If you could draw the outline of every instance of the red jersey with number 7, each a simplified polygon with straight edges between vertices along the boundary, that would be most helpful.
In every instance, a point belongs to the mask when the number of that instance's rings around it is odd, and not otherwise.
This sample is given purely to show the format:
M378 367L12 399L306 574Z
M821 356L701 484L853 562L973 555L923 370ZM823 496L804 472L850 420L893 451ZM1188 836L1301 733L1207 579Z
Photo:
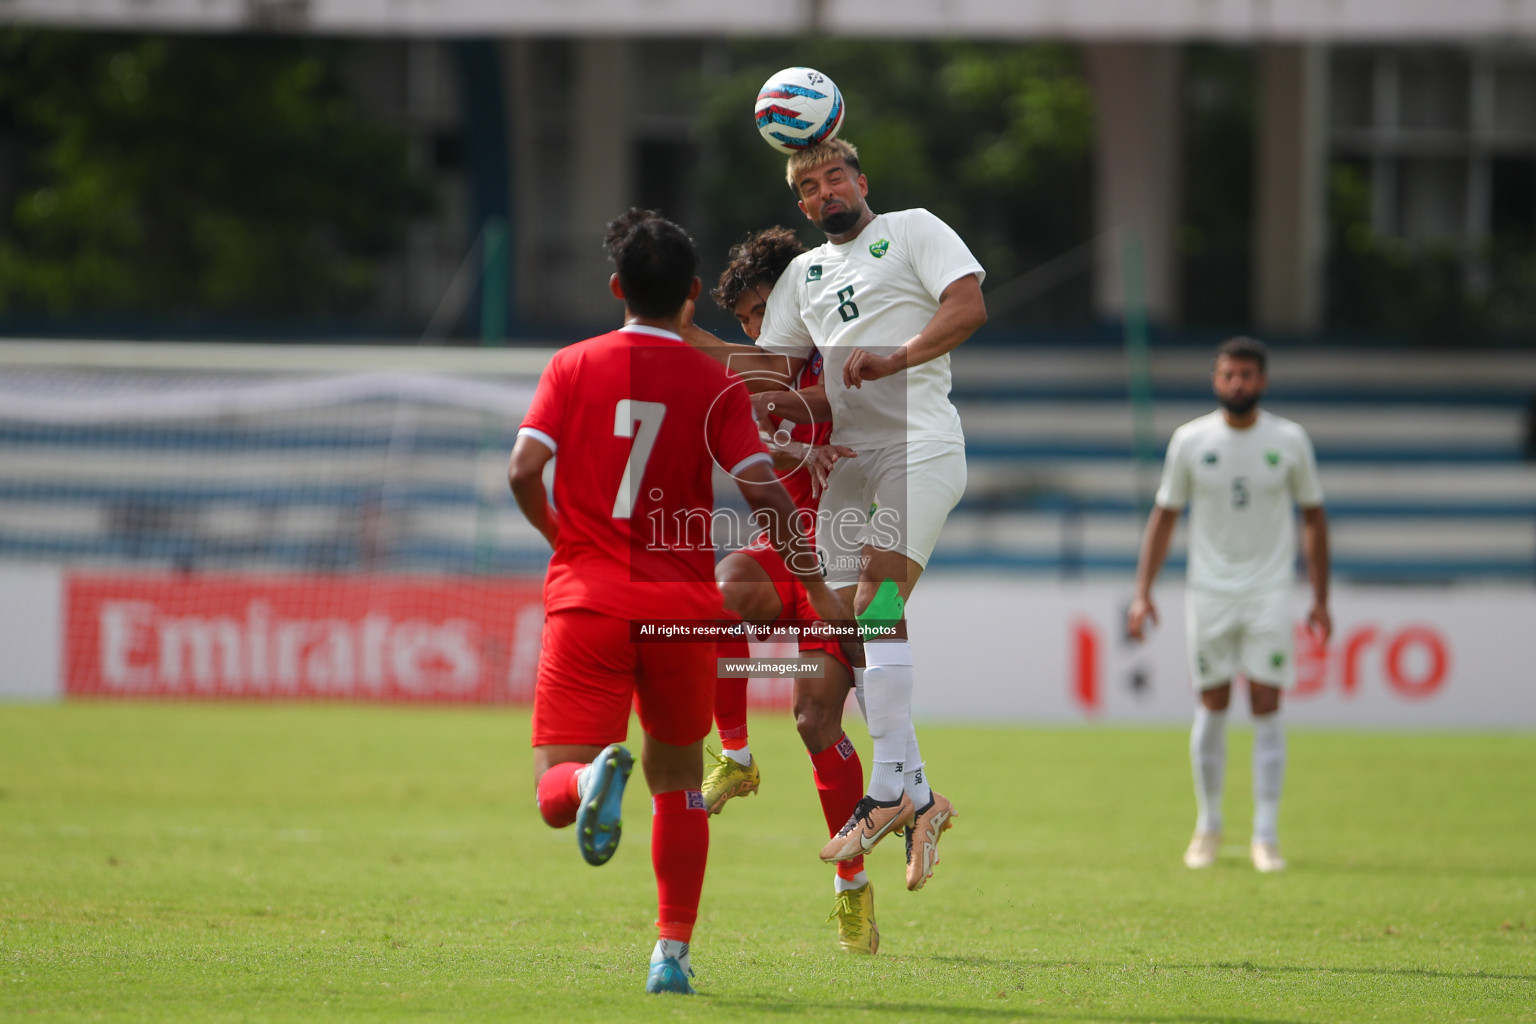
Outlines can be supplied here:
M618 617L716 618L723 610L715 581L710 515L714 504L712 474L716 464L733 473L769 457L759 437L744 384L671 332L635 325L560 349L547 365L519 432L545 443L557 455L552 500L558 522L556 544L545 581L544 598L546 611L580 608Z

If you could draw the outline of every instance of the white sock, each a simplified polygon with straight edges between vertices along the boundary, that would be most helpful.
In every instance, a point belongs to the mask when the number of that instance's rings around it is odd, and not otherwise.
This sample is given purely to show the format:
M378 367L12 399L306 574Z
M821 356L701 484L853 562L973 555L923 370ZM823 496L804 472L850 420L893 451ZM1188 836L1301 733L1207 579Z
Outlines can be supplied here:
M658 963L669 957L677 959L681 968L685 974L692 976L689 943L672 940L658 939L651 957L651 963Z
M914 728L909 731L903 781L905 790L911 799L915 809L920 810L927 806L932 797L932 792L923 769L924 765Z
M1278 813L1286 762L1286 748L1283 727L1279 712L1254 717L1253 770L1254 817L1252 841L1277 841Z
M865 667L853 667L852 671L855 694L860 711L867 724L868 716L865 688Z
M911 725L911 703L914 675L910 645L905 641L885 641L865 645L866 658L865 683L866 713L873 745L873 759L869 795L882 802L899 799L904 787L903 773Z
M751 763L752 757L749 745L745 745L738 749L725 748L723 752L739 764L745 766Z
M868 791L868 795L881 802L898 801L904 789L903 761L889 762L875 761L872 766Z
M834 875L834 891L838 893L860 888L867 884L869 880L866 872L862 870L852 879L845 879L840 875Z
M1226 754L1225 711L1213 711L1202 705L1196 709L1190 740L1190 755L1194 778L1198 812L1196 830L1206 832L1219 832L1223 826L1221 806Z

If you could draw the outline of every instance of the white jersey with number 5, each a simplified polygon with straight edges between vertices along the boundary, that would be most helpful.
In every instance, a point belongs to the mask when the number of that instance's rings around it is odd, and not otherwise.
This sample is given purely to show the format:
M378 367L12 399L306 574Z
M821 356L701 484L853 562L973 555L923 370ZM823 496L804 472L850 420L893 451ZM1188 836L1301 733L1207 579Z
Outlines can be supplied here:
M824 354L828 398L833 416L833 442L861 450L925 440L964 442L959 416L948 397L951 385L950 360L947 354L882 380L865 382L858 390L842 386L842 366L855 346L884 356L919 333L934 315L945 287L970 274L982 279L985 272L956 233L927 210L917 209L877 215L853 241L837 244L828 242L794 259L769 296L759 347L803 359L815 348Z
M1294 422L1261 410L1255 423L1246 429L1232 428L1219 410L1182 425L1174 433L1168 447L1161 484L1154 500L1159 507L1176 510L1190 506L1188 584L1194 590L1233 595L1288 587L1294 582L1296 553L1293 507L1312 508L1324 503L1313 447L1304 429Z

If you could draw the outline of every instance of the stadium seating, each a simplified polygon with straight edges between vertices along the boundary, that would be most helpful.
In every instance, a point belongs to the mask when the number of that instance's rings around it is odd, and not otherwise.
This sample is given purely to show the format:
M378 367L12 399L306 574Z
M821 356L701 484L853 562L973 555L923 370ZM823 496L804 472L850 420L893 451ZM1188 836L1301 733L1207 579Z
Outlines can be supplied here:
M512 503L503 475L518 416L449 402L366 393L346 402L166 421L143 417L85 422L0 414L0 559L100 567L345 572L372 569L440 574L537 572L546 550ZM1316 445L1330 513L1336 574L1355 581L1536 580L1536 465L1531 448L1536 356L1497 353L1472 355L1320 350L1279 351L1267 407L1306 425ZM976 344L955 353L955 395L968 436L970 485L933 557L935 568L991 569L1061 577L1128 575L1134 568L1138 542L1168 436L1178 424L1209 410L1208 350L1160 351L1153 360L1150 429L1139 442L1122 350L1009 347ZM1182 528L1171 561L1183 561Z
M1536 392L1536 358L1519 353L1427 354L1352 349L1279 351L1266 407L1305 425L1315 442L1330 516L1336 574L1356 581L1433 582L1474 579L1536 579L1536 472L1530 437ZM978 346L956 352L954 397L966 426L970 474L968 491L935 555L935 565L1024 570L1069 576L1130 573L1168 437L1177 425L1216 407L1209 391L1209 350L1178 350L1153 357L1150 437L1139 448L1125 360L1119 349L1015 350ZM1183 562L1182 526L1170 561Z

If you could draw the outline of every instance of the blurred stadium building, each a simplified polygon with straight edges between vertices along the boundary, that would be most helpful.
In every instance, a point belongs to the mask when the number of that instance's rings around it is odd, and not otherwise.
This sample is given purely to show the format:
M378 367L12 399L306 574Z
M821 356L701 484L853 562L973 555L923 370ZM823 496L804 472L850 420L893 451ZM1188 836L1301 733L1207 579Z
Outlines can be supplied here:
M1438 239L1468 252L1501 224L1536 236L1536 2L1529 0L1418 0L1220 0L1214 3L1083 0L1070 4L1024 4L995 0L792 0L744 5L685 0L502 3L478 0L7 0L0 21L92 29L341 35L377 40L353 76L370 109L403 123L429 158L459 214L456 233L417 231L399 284L379 292L421 317L435 310L468 244L486 222L507 216L512 228L515 309L536 324L568 321L607 274L599 251L572 241L592 235L618 208L644 199L691 224L708 215L686 193L687 171L697 160L693 112L675 84L679 70L705 72L721 39L822 33L857 37L1068 40L1082 45L1098 111L1094 220L1101 272L1095 275L1095 310L1113 320L1125 309L1124 236L1132 231L1141 249L1146 308L1156 322L1180 320L1181 56L1186 43L1203 40L1252 45L1258 49L1257 169L1250 290L1254 325L1259 331L1311 331L1322 325L1328 167L1338 160L1358 164L1370 182L1370 228L1382 238Z
M0 21L101 31L307 34L354 37L348 85L367 112L401 126L444 200L440 216L416 222L378 287L377 312L420 325L431 347L158 346L20 341L0 343L0 613L10 635L57 637L0 672L0 693L246 694L494 701L525 698L537 633L536 594L504 578L537 572L543 548L515 510L504 482L505 453L549 345L600 323L608 267L595 240L618 209L654 204L691 226L711 218L698 189L700 99L677 86L680 72L708 77L731 38L832 35L1070 42L1080 49L1096 112L1089 241L1032 272L987 284L997 307L1068 275L1091 280L1091 329L1070 336L1015 331L969 344L955 355L955 395L969 436L970 482L933 565L970 576L931 584L922 600L947 627L929 638L957 682L930 714L1183 719L1186 712L1176 586L1164 587L1165 629L1149 649L1127 648L1116 632L1162 448L1174 426L1208 409L1210 333L1188 328L1187 117L1190 43L1238 44L1254 58L1253 206L1236 276L1246 328L1279 341L1269 407L1306 425L1316 441L1333 529L1341 641L1303 673L1317 720L1407 724L1536 725L1533 697L1505 693L1536 598L1536 313L1501 347L1419 348L1346 338L1327 323L1329 296L1356 286L1330 266L1330 175L1354 175L1373 239L1443 247L1459 279L1478 288L1490 239L1511 234L1536 247L1536 0L1243 0L1024 4L992 0L798 0L735 6L702 0L533 0L6 0ZM490 353L436 348L467 316L493 344L509 333L526 346ZM1038 663L998 669L1013 656L1021 630ZM973 626L1013 608L983 640Z

